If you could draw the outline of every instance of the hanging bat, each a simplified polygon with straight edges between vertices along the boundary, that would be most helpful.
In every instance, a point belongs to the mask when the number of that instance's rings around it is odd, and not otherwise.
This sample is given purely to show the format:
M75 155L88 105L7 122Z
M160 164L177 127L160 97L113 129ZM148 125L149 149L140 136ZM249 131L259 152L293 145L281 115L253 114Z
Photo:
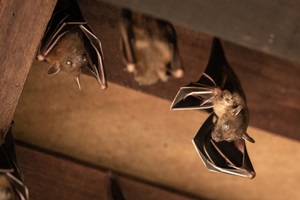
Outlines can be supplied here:
M0 199L3 200L27 200L29 199L28 194L28 190L23 181L22 175L20 170L17 164L16 156L14 147L14 143L12 135L12 124L6 135L5 141L0 147L0 161L1 159L0 166Z
M210 58L205 71L197 82L188 84L187 86L181 88L174 99L171 106L172 111L173 110L206 109L213 112L210 116L204 123L198 132L193 142L197 151L207 167L211 170L238 175L254 179L255 173L248 157L245 144L245 140L254 143L254 140L246 132L249 122L249 114L246 102L246 97L239 81L237 77L227 62L219 39L214 37ZM244 164L243 163L245 159L249 160ZM235 169L233 174L232 168Z
M84 19L81 13L78 5L76 1L68 0L63 1L58 1L39 47L37 57L39 61L46 61L51 64L48 70L48 75L54 75L62 71L74 78L80 90L81 88L79 78L81 73L92 76L97 80L102 90L103 89L107 88L107 84L104 66L104 60L101 43L95 35Z
M141 85L150 85L155 83L159 80L166 82L170 76L177 78L181 78L184 73L181 60L179 54L177 43L177 38L175 30L171 23L142 14L132 12L124 8L121 15L120 26L122 41L123 59L127 67L127 71L134 74L135 80Z
M226 61L220 41L218 39L214 39L213 46L209 62L205 71L196 83L191 83L186 86L181 88L174 99L171 106L171 110L206 109L212 109L218 118L215 129L212 133L214 141L221 141L223 140L232 141L236 139L245 139L250 142L255 142L246 132L249 122L249 114L246 102L246 97L239 81L236 75Z

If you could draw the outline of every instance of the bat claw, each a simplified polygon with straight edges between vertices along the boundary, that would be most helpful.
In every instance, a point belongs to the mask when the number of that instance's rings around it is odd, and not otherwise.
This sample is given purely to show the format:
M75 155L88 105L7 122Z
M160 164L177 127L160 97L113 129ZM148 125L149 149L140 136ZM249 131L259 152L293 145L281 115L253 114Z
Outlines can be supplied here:
M173 76L176 78L182 78L184 75L184 70L182 69L178 69L174 71L172 71L171 75L172 73L172 77Z
M136 69L136 67L134 63L128 63L126 67L128 72L131 73L133 73Z
M37 59L40 61L44 61L45 59L45 57L44 56L40 54L40 55L37 56Z
M79 90L81 90L80 80L78 76L74 78L74 79L78 86Z

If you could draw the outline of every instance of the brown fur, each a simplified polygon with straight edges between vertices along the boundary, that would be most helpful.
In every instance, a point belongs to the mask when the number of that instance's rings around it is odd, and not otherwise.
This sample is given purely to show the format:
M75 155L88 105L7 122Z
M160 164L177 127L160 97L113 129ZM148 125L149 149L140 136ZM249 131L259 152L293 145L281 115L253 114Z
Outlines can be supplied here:
M224 90L213 99L214 107L213 106L214 111L218 118L217 122L216 122L214 130L212 132L212 137L216 142L225 140L227 141L231 141L244 138L247 136L249 141L254 142L254 140L247 135L246 130L248 126L249 120L249 115L247 107L243 98L237 93L231 94L228 90Z
M71 32L63 36L54 48L49 54L46 58L46 60L52 64L51 67L55 67L54 71L59 70L63 71L70 75L74 77L78 77L81 72L81 69L86 66L87 63L86 58L86 54L85 50L84 43L82 40L81 35L77 32Z
M168 42L163 29L159 26L157 20L153 18L143 15L136 13L133 16L132 23L134 38L134 53L136 57L136 61L135 65L134 74L135 80L141 85L150 85L155 83L159 80L166 82L168 79L167 70L167 65L172 62L173 51L172 47ZM182 76L179 72L178 76Z

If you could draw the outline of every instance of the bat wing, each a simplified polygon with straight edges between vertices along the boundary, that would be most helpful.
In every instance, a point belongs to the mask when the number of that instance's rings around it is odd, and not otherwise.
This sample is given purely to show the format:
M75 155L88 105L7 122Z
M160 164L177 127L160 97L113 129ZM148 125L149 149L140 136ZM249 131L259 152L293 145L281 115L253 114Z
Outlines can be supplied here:
M87 24L82 24L79 26L84 34L83 38L84 36L85 45L88 50L88 67L87 67L81 72L87 75L92 75L97 80L103 90L107 88L106 74L104 68L104 57L102 49L101 43L97 37L94 34Z
M218 38L214 38L213 40L211 53L209 61L204 73L206 74L213 79L217 86L221 88L221 90L227 90L231 92L236 92L240 94L245 100L246 98L244 92L241 86L241 84L237 76L227 61L225 55L221 42ZM201 78L196 82L200 83L203 83L203 77L199 77Z
M67 5L62 5L59 3L57 4L51 19L48 24L46 31L39 48L37 58L40 60L45 60L45 59L64 35L73 30L81 31L85 47L88 53L88 65L81 73L92 76L97 80L101 87L103 89L107 88L106 74L104 68L104 58L101 43L99 39L95 35L92 30L82 16L78 5L76 1L69 1Z
M176 31L173 25L170 23L166 21L162 20L157 20L157 21L159 28L163 34L164 39L166 39L171 49L172 53L172 59L168 67L168 70L171 75L175 77L179 78L183 76L183 67L178 48L177 41L177 36ZM182 73L177 73L180 72Z
M209 109L213 107L212 100L211 102L212 98L216 95L216 88L217 88L214 81L208 76L204 73L203 73L200 79L201 81L195 83L191 83L184 87L181 87L174 99L171 105L171 110L185 110L204 109Z
M197 151L205 166L211 171L225 173L253 179L255 176L255 172L252 165L247 152L245 142L244 140L239 140L232 142L214 142L211 137L211 133L214 128L213 118L215 118L213 112L204 123L192 141L196 150Z
M216 94L216 88L223 90L227 90L231 92L237 91L246 101L246 98L244 92L242 88L239 80L234 72L226 60L222 45L218 38L214 38L213 40L210 57L206 68L204 72L196 83L191 83L185 87L181 87L179 91L175 97L171 106L171 110L180 110L203 109L207 109L213 107L211 100Z
M27 200L29 195L28 194L28 190L24 183L23 183L21 171L20 171L16 161L16 157L15 152L13 139L12 134L12 126L11 126L6 136L5 141L0 147L0 157L1 161L0 170L0 174L1 174L5 175L7 179L14 189L14 190L19 198L19 199L23 200Z

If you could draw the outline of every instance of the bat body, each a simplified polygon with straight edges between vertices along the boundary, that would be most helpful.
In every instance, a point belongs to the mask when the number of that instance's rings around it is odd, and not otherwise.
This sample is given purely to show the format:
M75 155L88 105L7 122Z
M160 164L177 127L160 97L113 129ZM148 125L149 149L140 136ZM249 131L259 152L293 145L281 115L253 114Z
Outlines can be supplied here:
M122 14L122 18L120 22L120 26L122 37L123 53L123 57L126 63L128 71L134 73L135 80L141 85L150 85L155 83L159 80L166 82L170 75L174 77L179 78L183 76L183 71L181 62L178 51L176 34L175 30L171 24L165 21L153 18L149 16L138 13L134 13L128 10L123 9Z
M247 153L245 144L245 140L254 143L254 140L246 132L249 122L249 113L245 94L237 77L227 62L223 50L222 45L216 37L213 42L210 58L205 71L197 82L188 84L187 86L180 88L172 103L171 108L173 110L202 109L208 110L211 114L201 127L193 140L193 144L207 168L213 171L226 173L254 179L255 173Z
M217 142L225 140L228 141L232 141L238 139L244 139L250 142L254 143L254 141L246 132L249 122L249 114L248 109L243 98L236 92L232 94L227 90L224 90L217 95L212 99L213 105L213 112L217 115L218 119L215 125L215 127L211 134L212 134L212 139Z
M92 76L97 80L102 90L105 89L107 86L102 49L100 41L94 34L83 18L78 5L76 1L59 1L57 4L40 45L37 57L40 61L46 61L50 63L50 67L47 74L52 75L56 74L61 71L62 71L74 78L78 86L81 90L79 79L81 73Z

